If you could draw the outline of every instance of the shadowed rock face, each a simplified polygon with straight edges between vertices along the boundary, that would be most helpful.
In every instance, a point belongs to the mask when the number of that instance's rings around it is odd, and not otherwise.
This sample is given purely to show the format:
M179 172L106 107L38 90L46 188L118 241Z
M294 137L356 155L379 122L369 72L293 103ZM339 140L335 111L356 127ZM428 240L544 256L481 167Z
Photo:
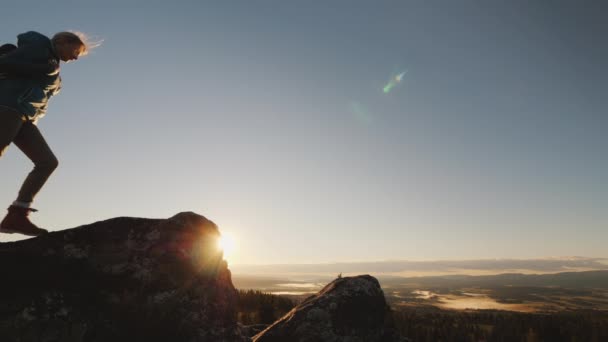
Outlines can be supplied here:
M237 294L231 281L231 276L221 252L217 249L218 229L214 223L194 213L181 213L169 219L116 218L23 241L0 244L0 342L57 341L236 341L240 340L236 323Z
M386 302L379 283L375 278L368 275L353 277L338 278L323 288L319 293L310 297L265 330L253 337L254 342L276 342L285 341L302 342L306 341L315 342L336 342L340 341L359 342L389 342L402 340L393 329L389 314L390 309Z

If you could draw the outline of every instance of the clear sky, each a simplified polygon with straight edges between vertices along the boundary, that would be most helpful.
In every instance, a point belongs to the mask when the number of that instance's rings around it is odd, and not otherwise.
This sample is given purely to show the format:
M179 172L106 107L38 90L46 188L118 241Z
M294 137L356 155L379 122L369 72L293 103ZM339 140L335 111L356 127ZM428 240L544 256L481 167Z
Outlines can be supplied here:
M608 257L608 40L608 3L602 1L125 1L1 1L0 42L15 42L17 34L33 29L48 35L65 29L79 30L105 42L86 58L62 66L63 89L38 125L61 163L36 200L33 221L54 231L119 216L168 217L182 211L193 211L208 217L238 241L232 263L310 263L343 261L514 258L577 255L592 257ZM32 164L13 145L0 161L0 203L10 204ZM382 89L404 71L400 81L387 94ZM16 238L2 234L0 242Z

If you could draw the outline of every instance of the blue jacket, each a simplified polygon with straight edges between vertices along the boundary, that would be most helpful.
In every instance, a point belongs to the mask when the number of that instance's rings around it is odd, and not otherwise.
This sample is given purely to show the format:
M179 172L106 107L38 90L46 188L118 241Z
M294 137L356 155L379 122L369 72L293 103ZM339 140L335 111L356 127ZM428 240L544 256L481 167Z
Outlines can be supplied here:
M6 79L0 79L0 105L11 107L19 112L28 116L34 122L46 114L49 99L60 91L61 87L61 79L58 73L51 75L44 73L40 73L27 77L13 77ZM59 63L59 59L49 38L37 32L31 31L18 35L17 49L0 57L0 70L2 65L42 65L52 63Z

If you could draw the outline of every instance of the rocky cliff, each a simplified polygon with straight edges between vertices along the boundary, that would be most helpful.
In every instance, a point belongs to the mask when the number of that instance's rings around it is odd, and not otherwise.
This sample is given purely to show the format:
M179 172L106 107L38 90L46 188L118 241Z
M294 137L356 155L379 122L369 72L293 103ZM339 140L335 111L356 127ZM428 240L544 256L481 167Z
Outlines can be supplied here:
M236 321L237 294L231 280L231 276L217 243L220 233L214 223L195 213L184 212L167 219L152 219L120 217L17 242L0 244L0 342L43 342L174 341L178 342L219 341L233 342L248 341L259 328L239 326ZM349 278L339 278L295 308L284 317L253 337L253 341L335 341L400 341L390 325L389 310L377 280L369 275Z
M0 284L0 341L140 341L236 341L240 339L236 323L236 292L231 282L231 275L217 247L218 229L214 223L194 213L181 213L166 220L121 217L18 242L0 244L0 269L3 275Z

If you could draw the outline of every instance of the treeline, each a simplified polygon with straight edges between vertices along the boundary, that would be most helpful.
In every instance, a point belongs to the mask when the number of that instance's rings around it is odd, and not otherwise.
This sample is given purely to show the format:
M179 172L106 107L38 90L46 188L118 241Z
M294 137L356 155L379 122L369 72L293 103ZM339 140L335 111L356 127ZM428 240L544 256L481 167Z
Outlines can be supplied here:
M467 342L471 341L506 342L516 341L533 342L547 341L554 342L599 342L608 341L608 313L597 311L582 311L547 314L538 314L491 310L461 311L402 307L393 309L392 316L396 327L402 335L416 342ZM292 299L255 290L238 290L238 321L244 325L271 324L291 310L297 303Z
M276 295L265 293L258 290L238 290L238 321L244 325L261 324L271 324L288 312L297 304L290 299Z
M521 341L530 342L545 341L558 342L562 341L575 342L595 342L608 341L608 313L590 311L580 312L566 312L551 314L531 314L512 312L484 310L478 311L424 311L413 309L401 309L392 312L396 327L401 334L417 342L431 341L435 342L496 341L500 342Z

